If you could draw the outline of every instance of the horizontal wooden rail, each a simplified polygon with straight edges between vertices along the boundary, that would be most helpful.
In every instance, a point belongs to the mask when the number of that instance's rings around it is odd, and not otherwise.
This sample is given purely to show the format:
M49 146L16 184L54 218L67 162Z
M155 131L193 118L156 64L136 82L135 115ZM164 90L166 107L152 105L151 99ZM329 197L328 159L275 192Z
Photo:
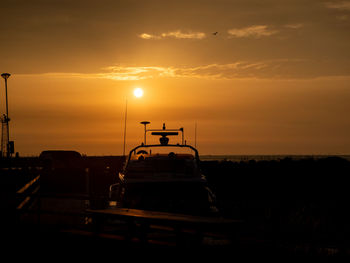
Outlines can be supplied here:
M156 229L162 227L171 231L176 234L176 245L181 246L186 242L185 234L191 234L197 238L199 243L204 236L219 236L231 242L235 242L241 227L244 222L241 220L235 220L216 217L212 217L196 216L172 213L140 210L136 209L117 208L115 209L106 209L94 210L90 209L86 210L87 214L92 218L93 226L93 230L97 236L103 233L106 222L112 222L113 220L126 223L128 227L126 240L131 240L134 233L142 242L147 243L149 240L147 236L149 233L151 228Z

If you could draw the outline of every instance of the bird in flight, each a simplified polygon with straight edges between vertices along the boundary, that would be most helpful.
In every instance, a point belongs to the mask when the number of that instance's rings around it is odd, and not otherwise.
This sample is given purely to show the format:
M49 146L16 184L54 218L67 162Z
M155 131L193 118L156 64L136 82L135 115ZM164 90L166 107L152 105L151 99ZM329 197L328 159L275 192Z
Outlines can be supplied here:
M219 34L217 33L219 32L215 32L211 34L216 35Z

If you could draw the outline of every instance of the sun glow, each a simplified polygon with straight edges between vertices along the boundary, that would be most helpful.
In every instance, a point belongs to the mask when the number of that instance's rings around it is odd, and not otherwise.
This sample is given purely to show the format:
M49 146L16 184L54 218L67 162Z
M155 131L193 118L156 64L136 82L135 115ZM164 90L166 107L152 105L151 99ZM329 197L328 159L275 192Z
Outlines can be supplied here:
M141 88L137 88L133 90L135 91L133 92L135 97L140 98L142 97L144 92L143 91Z

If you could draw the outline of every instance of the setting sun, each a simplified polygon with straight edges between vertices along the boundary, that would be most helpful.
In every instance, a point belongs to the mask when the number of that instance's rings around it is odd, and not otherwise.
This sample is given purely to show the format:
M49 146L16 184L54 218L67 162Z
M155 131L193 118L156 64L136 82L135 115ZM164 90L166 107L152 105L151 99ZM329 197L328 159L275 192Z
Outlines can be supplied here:
M142 97L144 92L143 91L141 88L138 88L134 89L134 96L138 98Z

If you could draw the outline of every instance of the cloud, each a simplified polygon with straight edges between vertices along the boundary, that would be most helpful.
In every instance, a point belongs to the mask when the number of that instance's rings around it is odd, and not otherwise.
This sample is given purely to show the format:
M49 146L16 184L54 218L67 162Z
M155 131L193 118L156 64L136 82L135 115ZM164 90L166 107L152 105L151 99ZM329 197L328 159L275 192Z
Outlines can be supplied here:
M44 73L39 75L61 78L98 78L122 81L130 81L150 79L161 78L194 78L217 79L228 79L250 77L254 77L258 71L262 70L268 66L268 64L261 62L253 62L253 63L241 61L239 62L224 64L215 64L202 65L194 67L172 67L150 66L119 66L121 65L107 67L102 69L105 72L99 73ZM20 74L30 76L34 74Z
M267 25L254 25L249 27L241 28L234 28L228 30L229 38L235 37L240 38L258 38L270 36L279 33L279 30L269 28ZM158 34L160 35L145 33L139 34L138 37L147 40L156 40L169 38L182 39L203 39L207 37L206 33L200 32L183 32L180 30L175 30L177 31L172 31L164 33ZM300 23L296 23L294 24L287 24L282 27L286 28L293 29L298 29L303 27L304 25Z
M278 59L280 60L260 61L251 62L245 61L238 61L233 63L221 64L216 63L191 67L135 67L113 66L105 68L107 72L97 74L96 77L117 80L139 80L161 78L190 78L226 80L232 79L253 78L276 78L292 77L290 76L296 77L299 73L291 73L293 72L292 68L298 68L305 63L305 60L299 59Z
M253 26L242 28L237 29L237 28L232 29L228 30L228 34L233 37L242 38L248 37L257 38L263 37L270 36L279 32L277 30L269 29L267 25L253 25Z
M154 35L146 33L143 33L139 35L140 38L148 40L153 39L163 39L167 38L186 39L202 39L206 37L206 34L202 32L189 32L185 33L179 30L175 31L174 31L163 33L162 33L159 35Z
M99 73L97 76L101 78L104 78L116 80L137 80L150 79L160 77L174 77L174 69L170 67L160 67L146 66L142 67L118 66L111 66L103 69L109 72L105 73Z
M182 39L202 39L206 37L205 33L199 32L187 33L183 33L180 31L176 31L172 32L164 33L161 35L163 38L168 37L172 37Z
M160 37L153 35L145 33L141 34L138 36L143 39L148 39L146 40L151 39L159 39Z
M255 71L265 68L266 64L262 62L257 62L253 63L243 62L238 62L226 64L212 64L195 67L190 67L178 68L174 69L174 76L179 77L204 78L213 79L228 79L244 77L251 77Z
M350 67L344 67L340 68L331 61L323 60L297 59L289 59L278 59L258 61L239 61L223 64L214 63L210 64L195 66L173 66L169 67L159 66L132 66L116 65L103 68L97 73L45 73L39 75L61 78L83 78L87 79L91 78L116 80L117 81L132 81L165 78L185 78L196 79L219 80L248 79L306 79L322 77L339 76L350 76ZM20 74L30 76L32 74Z
M326 2L325 4L327 8L334 9L350 11L350 1L341 1L339 2Z
M226 64L211 64L194 67L134 67L112 66L104 69L110 72L98 74L98 77L116 80L137 80L150 79L162 77L181 78L196 78L219 79L226 79L247 77L251 77L255 75L257 70L258 71L263 69L268 65L262 62L257 62L251 63L241 61L243 62L238 62Z

